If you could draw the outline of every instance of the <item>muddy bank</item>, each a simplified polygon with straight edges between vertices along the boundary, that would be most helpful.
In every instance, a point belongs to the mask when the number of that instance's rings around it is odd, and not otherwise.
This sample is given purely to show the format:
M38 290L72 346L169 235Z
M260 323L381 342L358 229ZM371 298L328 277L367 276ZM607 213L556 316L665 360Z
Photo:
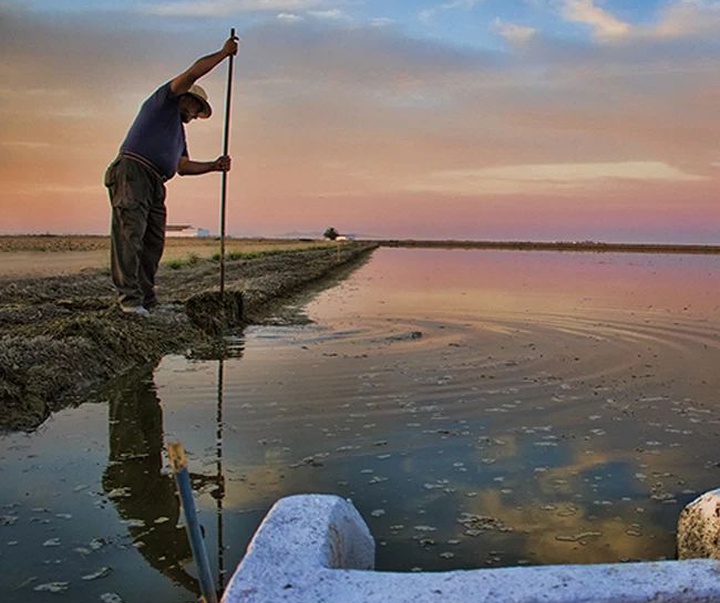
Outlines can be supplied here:
M219 345L217 334L222 327L218 288L218 262L196 258L180 266L162 266L158 275L158 292L162 305L147 319L121 315L115 304L113 288L106 270L88 270L79 274L48 278L0 279L0 427L7 429L33 429L42 423L51 412L74 402L78 396L141 364L154 362L167 353L208 354ZM226 264L226 320L240 319L234 327L261 322L282 303L325 280L334 278L364 261L376 246L370 244L348 243L335 247L271 253L228 260Z

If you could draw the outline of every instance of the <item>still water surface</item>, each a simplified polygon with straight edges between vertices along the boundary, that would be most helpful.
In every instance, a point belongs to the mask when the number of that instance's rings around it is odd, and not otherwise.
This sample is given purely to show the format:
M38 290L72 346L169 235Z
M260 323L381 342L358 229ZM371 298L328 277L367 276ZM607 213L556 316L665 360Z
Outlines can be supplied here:
M265 512L280 496L308 492L334 493L353 500L377 540L377 567L382 570L441 570L524 564L587 563L675 557L674 528L680 509L699 494L720 485L720 405L720 256L706 256L379 249L369 262L340 284L319 294L301 309L313 321L307 325L252 327L233 341L234 358L206 361L173 356L124 380L107 393L52 418L37 433L0 436L0 589L12 601L191 601L196 588L178 506L162 449L166 441L181 440L188 449L210 556L220 582L226 581Z

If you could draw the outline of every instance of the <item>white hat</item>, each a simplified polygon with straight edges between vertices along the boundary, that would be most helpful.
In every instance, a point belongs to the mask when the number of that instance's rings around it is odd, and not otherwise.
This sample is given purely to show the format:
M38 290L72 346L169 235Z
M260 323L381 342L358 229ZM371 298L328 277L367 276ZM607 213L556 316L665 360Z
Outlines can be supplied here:
M202 107L203 107L202 112L198 114L198 117L205 119L209 118L212 113L212 108L207 99L208 97L206 92L200 85L194 84L190 88L187 93L192 96L201 103Z

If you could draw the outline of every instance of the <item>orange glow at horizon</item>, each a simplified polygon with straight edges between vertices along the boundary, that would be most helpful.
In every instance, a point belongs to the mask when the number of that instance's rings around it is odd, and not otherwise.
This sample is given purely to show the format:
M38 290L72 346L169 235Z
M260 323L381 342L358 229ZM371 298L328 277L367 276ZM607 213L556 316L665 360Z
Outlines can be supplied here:
M416 40L394 30L359 30L331 24L315 39L299 23L248 27L237 62L231 143L233 166L229 182L228 232L237 236L320 235L328 225L356 236L504 240L583 240L717 243L720 218L720 161L715 132L720 70L707 68L714 58L697 59L690 53L672 53L675 38L651 43L640 36L623 42L599 37L576 55L558 53L551 39L525 37L535 52L512 47L494 54L450 49ZM198 31L179 44L171 32L160 32L153 40L132 29L132 15L118 16L117 29L99 20L94 29L67 21L54 22L20 9L10 9L2 28L13 33L2 42L6 57L1 91L0 233L103 233L108 231L109 209L102 178L141 102L154 90L216 44ZM169 220L218 231L219 177L211 176L175 179L168 184ZM225 73L222 67L202 80L216 109L211 121L191 123L187 129L191 157L210 160L220 154ZM36 44L24 41L31 31Z

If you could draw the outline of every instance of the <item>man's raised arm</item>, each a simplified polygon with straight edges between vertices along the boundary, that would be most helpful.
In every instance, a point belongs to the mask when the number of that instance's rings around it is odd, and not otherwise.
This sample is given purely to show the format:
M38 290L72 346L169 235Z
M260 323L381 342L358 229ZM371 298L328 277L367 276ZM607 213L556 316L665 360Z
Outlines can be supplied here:
M171 90L174 95L180 95L186 93L197 80L207 74L226 58L237 54L238 46L237 37L232 37L227 40L219 51L203 57L194 62L188 69L174 78L171 82Z

